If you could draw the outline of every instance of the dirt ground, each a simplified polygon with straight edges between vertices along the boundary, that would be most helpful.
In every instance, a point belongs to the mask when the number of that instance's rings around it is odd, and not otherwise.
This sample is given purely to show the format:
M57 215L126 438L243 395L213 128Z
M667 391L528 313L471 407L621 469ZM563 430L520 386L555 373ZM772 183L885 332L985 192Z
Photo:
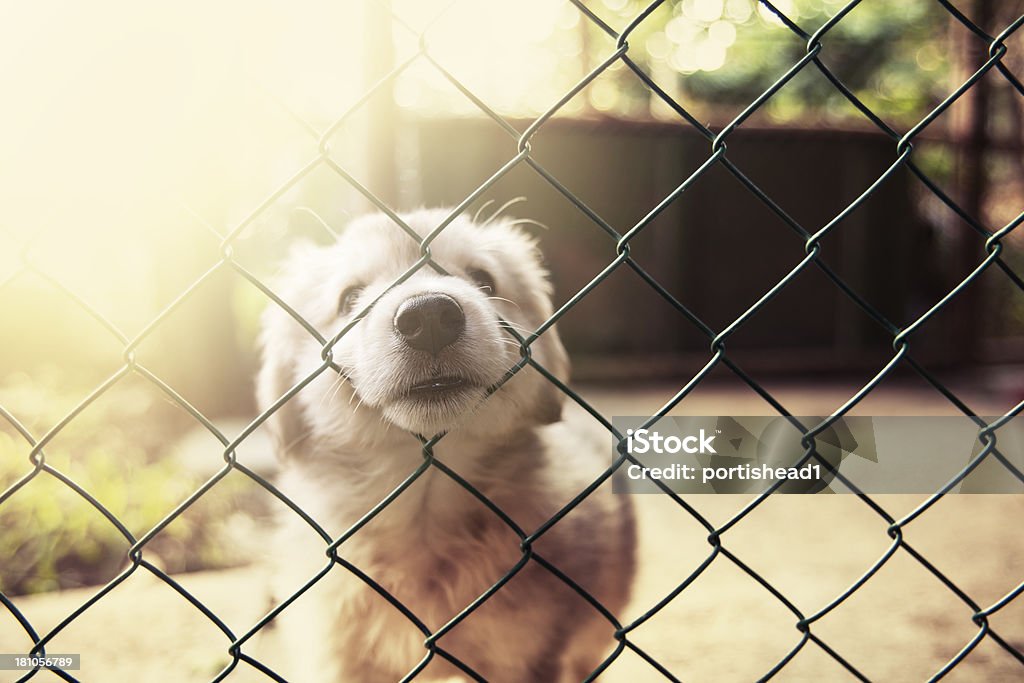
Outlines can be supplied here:
M801 641L794 614L722 554L674 600L629 637L682 681L753 681L762 676ZM873 681L922 681L933 675L978 633L970 608L904 550L899 550L858 592L814 624L811 631ZM723 536L723 546L762 576L806 615L815 614L858 580L891 546L884 520L850 494L812 497L772 496ZM207 681L226 663L226 637L176 592L141 570L69 626L51 643L51 653L83 653L81 680L106 682ZM983 607L996 602L1024 580L1024 495L958 495L947 497L906 528L905 540ZM623 622L637 618L669 593L712 553L704 530L666 496L634 495L640 527L640 569ZM237 633L243 632L266 611L264 577L253 567L175 577ZM1024 666L986 637L946 681L1024 681ZM896 386L869 397L856 411L862 415L954 414L942 397L916 388ZM808 642L774 680L785 681L842 681L855 679L813 642ZM17 605L39 630L49 630L97 589L81 589L17 599ZM780 386L771 388L794 414L823 414L837 408L855 386ZM711 389L699 391L683 403L688 414L766 414L767 406L751 393ZM590 388L584 395L607 414L639 414L654 410L671 395L671 388L624 392ZM665 680L639 657L627 650L600 679L633 683ZM1024 649L1024 600L1022 596L991 618L991 627L1018 649ZM714 524L723 524L752 499L744 496L694 496L688 501ZM24 650L27 639L7 610L0 610L0 653ZM895 517L911 511L924 496L876 496L877 502ZM967 393L966 400L981 413L1003 412L1011 405L1000 397ZM242 663L228 681L267 680ZM0 672L0 682L18 680L14 672ZM40 674L36 681L59 680L51 674Z

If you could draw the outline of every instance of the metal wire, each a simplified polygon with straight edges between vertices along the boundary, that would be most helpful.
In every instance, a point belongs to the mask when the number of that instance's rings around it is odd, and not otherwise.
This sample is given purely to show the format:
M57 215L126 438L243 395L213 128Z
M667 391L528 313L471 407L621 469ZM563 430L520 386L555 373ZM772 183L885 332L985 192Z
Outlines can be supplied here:
M674 675L629 636L692 585L714 562L731 562L793 615L795 645L760 678L766 680L783 670L802 649L815 646L860 681L868 677L813 630L816 622L842 605L899 552L913 558L969 609L976 632L960 651L929 678L936 682L955 668L985 639L990 639L1019 662L1024 677L1024 652L1001 636L989 619L1024 594L1024 582L987 606L979 603L904 539L904 530L984 460L995 460L1023 483L1024 475L998 451L998 431L1024 410L1024 401L988 424L914 357L914 342L922 326L952 303L986 271L999 271L1023 294L1024 282L1004 258L1006 238L1024 222L1024 212L1004 226L992 228L957 204L914 160L914 143L920 134L984 77L1001 77L1017 95L1024 96L1024 86L1004 63L1008 39L1024 25L1023 15L992 36L948 1L938 3L988 49L984 63L934 109L902 134L867 107L824 62L830 34L860 2L850 2L811 34L766 0L760 3L806 45L805 52L786 72L717 133L705 126L660 87L631 56L630 36L664 1L648 4L621 32L614 30L580 0L570 0L584 19L613 40L613 47L598 64L522 132L491 108L432 57L424 30L415 32L397 16L393 19L418 37L419 50L388 73L322 131L299 119L316 147L309 160L227 232L205 226L221 239L219 259L132 339L70 289L32 263L27 246L21 252L21 269L37 274L103 325L123 348L123 364L48 431L37 436L0 405L0 417L15 429L29 449L26 473L0 494L0 505L38 478L54 477L103 515L126 541L129 566L46 633L36 629L11 598L0 593L0 603L15 618L33 644L32 654L45 654L47 645L65 628L137 571L146 571L170 586L223 634L230 661L212 680L224 680L243 662L277 682L285 679L245 651L246 642L331 571L350 572L403 614L424 636L424 657L402 680L413 680L436 656L446 660L475 680L485 679L442 647L441 639L487 601L528 564L537 564L571 588L603 616L619 645L585 680L594 680L628 648L648 663L652 673L675 682ZM602 231L616 256L528 336L505 327L520 345L521 359L492 391L527 366L532 366L620 441L619 456L600 476L536 529L522 529L495 504L433 453L443 434L421 439L423 461L395 489L341 535L333 538L295 501L236 459L236 449L276 411L322 373L335 368L331 350L377 301L371 302L336 336L328 340L234 257L232 245L238 236L314 169L329 168L390 218L420 245L421 258L391 285L397 285L425 266L444 271L431 257L430 243L456 218L513 168L528 166ZM959 474L905 516L897 519L840 473L835 474L880 521L879 530L892 541L866 572L814 614L804 614L787 596L730 550L725 541L731 528L752 513L779 487L774 486L717 527L660 481L662 492L706 530L709 549L705 560L664 597L631 622L623 623L593 596L534 549L535 544L625 463L641 464L624 448L624 439L607 418L535 360L530 346L613 272L626 266L709 340L708 362L645 423L650 426L680 403L720 365L732 373L802 431L805 451L801 464L814 459L830 467L816 452L815 437L851 410L899 366L908 367L978 426L980 452ZM346 120L414 63L428 64L516 142L516 153L458 204L427 236L420 238L393 209L352 176L331 153L330 140ZM291 315L322 347L323 362L232 439L136 358L135 349L206 281L225 270L233 270ZM679 125L696 129L711 145L705 161L633 226L613 226L558 180L532 155L536 134L581 90L618 62L624 65L679 118ZM324 566L299 589L239 634L174 579L145 559L146 545L232 471L249 478L297 514L324 542ZM202 425L223 448L224 466L143 535L136 538L120 520L74 480L46 461L46 446L86 408L133 373L145 379ZM431 468L448 477L477 498L519 538L521 557L502 577L442 627L433 631L383 586L345 558L343 545ZM715 165L724 169L795 233L791 270L729 324L718 331L701 320L653 277L631 254L630 244L664 210ZM790 216L728 158L728 144L735 131L803 70L817 70L869 123L894 142L892 164L859 196L825 224L807 229ZM893 356L833 414L816 425L802 424L729 355L728 340L806 269L817 268L892 339ZM825 262L823 238L842 227L844 220L900 169L908 169L931 193L972 228L985 255L968 274L918 318L902 324L888 320ZM63 680L76 681L71 672L52 671ZM39 672L30 670L20 680L30 680Z

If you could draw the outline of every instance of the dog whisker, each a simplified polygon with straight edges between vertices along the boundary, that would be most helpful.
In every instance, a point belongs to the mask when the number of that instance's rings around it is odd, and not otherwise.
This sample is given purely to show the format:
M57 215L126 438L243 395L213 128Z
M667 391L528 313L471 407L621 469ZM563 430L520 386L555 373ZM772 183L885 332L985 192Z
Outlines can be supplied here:
M343 385L348 378L344 375L339 374L338 378L334 380L329 390L329 393L325 393L325 397L328 405L335 400ZM324 407L324 402L322 398L320 407Z
M505 210L512 206L526 201L526 197L520 196L507 201L491 214L481 225L488 225L501 215Z
M495 200L491 199L483 203L477 210L474 214L473 219L472 219L474 223L479 223L479 219L482 212L489 206L493 204Z
M522 346L519 342L513 339L505 338L500 338L493 341L500 345L504 345L517 350L521 350Z
M508 303L516 308L522 310L518 303L506 298L492 295L492 296L485 297L490 300L502 301Z
M508 223L512 226L528 225L537 227L542 229L546 231L550 231L550 227L538 221L529 219L517 219Z
M287 443L281 445L281 450L286 453L310 437L314 435L315 430L311 428L292 439Z
M524 337L528 337L534 334L535 329L514 323L513 323L506 320L501 322L498 326L506 332L510 330L517 332Z

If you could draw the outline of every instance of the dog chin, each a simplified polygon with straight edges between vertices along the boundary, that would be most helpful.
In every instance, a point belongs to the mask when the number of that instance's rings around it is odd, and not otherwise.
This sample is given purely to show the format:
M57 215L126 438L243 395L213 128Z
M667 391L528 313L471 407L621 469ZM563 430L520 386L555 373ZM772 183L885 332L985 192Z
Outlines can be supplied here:
M451 430L474 409L485 396L485 389L478 387L466 387L453 390L441 390L427 394L412 394L393 400L383 407L384 416L395 426L428 438L438 433Z

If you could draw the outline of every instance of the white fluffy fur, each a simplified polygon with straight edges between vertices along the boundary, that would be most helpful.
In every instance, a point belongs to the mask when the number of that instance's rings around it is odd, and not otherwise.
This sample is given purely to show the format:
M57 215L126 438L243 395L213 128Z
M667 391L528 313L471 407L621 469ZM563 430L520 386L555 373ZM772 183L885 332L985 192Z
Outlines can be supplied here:
M550 289L534 241L503 218L480 225L460 216L431 245L432 257L451 274L442 276L428 266L386 293L334 348L333 357L344 373L324 372L280 408L270 420L286 469L280 486L336 538L407 478L423 460L420 443L410 432L428 436L447 430L434 455L505 511L527 533L532 533L610 463L610 443L560 420L561 392L529 366L487 398L484 392L521 358L518 344L497 324L500 317L526 333L551 314ZM475 497L433 466L376 518L341 546L338 554L381 584L434 632L511 570L522 557L518 536ZM437 643L490 681L579 681L614 648L613 628L592 606L533 560L500 590ZM343 568L335 567L326 579L282 613L283 628L294 644L291 659L305 663L293 673L295 681L381 682L402 679L426 654L423 635L397 609ZM374 214L352 222L334 246L300 248L289 258L276 291L328 338L350 321L337 313L339 296L351 285L365 286L354 312L361 310L420 258L419 246L386 217ZM537 541L533 550L574 579L616 614L626 601L633 570L634 535L632 513L626 496L613 496L605 485ZM263 319L263 365L257 388L264 409L321 365L321 346L280 307L270 306ZM426 293L444 293L459 302L467 325L460 338L436 356L410 348L394 330L395 311L407 298ZM276 551L288 570L281 577L281 595L293 592L314 574L298 561L304 524L290 513L281 537L288 552ZM466 377L474 388L442 401L411 400L406 393L411 385L440 374ZM533 357L560 379L568 375L567 357L554 329L547 330L532 346ZM436 655L418 680L462 680L463 674ZM420 211L402 217L419 234L426 234L444 219L445 211ZM494 275L497 290L492 297L473 283L468 274L479 267ZM327 564L319 544L320 565Z

